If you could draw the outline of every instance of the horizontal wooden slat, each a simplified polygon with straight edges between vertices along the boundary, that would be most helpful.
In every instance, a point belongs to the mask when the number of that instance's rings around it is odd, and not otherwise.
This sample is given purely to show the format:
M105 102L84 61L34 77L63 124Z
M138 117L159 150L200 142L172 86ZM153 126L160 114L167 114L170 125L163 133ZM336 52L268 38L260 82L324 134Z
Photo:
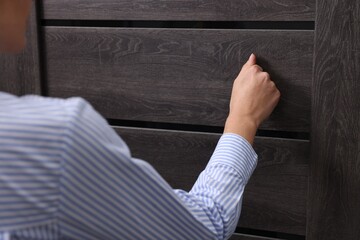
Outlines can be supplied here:
M270 119L263 124L262 128L289 131L308 131L310 118L311 79L313 40L313 31L216 30L164 29L81 28L61 27L45 27L45 33L47 74L49 95L59 97L82 96L91 102L106 118L145 121L151 121L218 126L223 126L228 113L228 106L232 84L241 66L253 51L258 55L260 65L269 72L282 93L280 103Z
M230 238L229 240L282 240L277 238L275 239L276 238L271 238L255 236L243 234L233 234Z
M259 163L245 191L242 213L239 224L240 227L305 235L306 209L306 203L308 183L308 167L309 141L283 139L265 138L258 137L255 141L255 149L259 156ZM197 178L208 162L221 134L214 134L158 130L151 130L117 127L115 129L129 145L134 157L144 159L152 164L169 183L172 187L186 190L190 190Z
M49 19L68 19L125 20L189 20L212 21L309 21L314 20L315 4L315 0L214 0L205 0L207 1L189 0L176 1L170 0L124 0L120 1L112 0L44 0L44 18Z

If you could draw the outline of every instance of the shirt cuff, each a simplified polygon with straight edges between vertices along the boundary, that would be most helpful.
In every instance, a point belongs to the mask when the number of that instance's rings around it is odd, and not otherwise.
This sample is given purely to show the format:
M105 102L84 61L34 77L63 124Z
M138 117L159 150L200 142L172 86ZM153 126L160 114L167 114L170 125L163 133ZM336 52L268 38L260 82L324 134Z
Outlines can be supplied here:
M235 169L242 178L247 183L256 167L257 163L257 155L249 142L244 138L239 135L231 133L227 133L222 135L210 160L208 164L209 167L215 165L219 164L229 166Z

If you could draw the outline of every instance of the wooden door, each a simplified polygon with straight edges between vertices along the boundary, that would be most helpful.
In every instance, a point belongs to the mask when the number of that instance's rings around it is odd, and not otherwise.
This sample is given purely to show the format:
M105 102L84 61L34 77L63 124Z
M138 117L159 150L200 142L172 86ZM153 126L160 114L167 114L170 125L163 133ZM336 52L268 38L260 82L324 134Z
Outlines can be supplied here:
M310 164L310 187L308 207L307 236L308 240L356 240L360 239L360 102L360 1L356 0L336 1L317 0L316 32L315 37L314 71L313 88L311 141L312 149L312 156Z
M61 97L81 96L88 100L109 122L130 147L134 156L148 160L173 187L189 190L210 157L223 129L232 83L241 66L252 52L256 53L263 68L270 73L282 93L282 98L273 115L259 129L254 147L259 155L259 164L246 189L242 213L236 232L232 239L251 240L302 239L317 240L360 240L360 16L360 2L356 0L332 1L316 0L220 0L197 1L91 0L82 1L74 0L43 0L36 3L30 24L28 47L22 54L14 57L0 55L1 80L0 90L20 95L28 93L41 93L46 96Z

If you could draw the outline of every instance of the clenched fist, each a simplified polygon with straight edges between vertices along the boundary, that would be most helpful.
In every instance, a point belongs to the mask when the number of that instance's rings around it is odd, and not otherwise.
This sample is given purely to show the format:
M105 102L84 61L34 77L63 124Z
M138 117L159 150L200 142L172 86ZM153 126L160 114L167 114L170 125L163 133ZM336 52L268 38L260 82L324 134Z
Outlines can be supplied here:
M262 68L256 64L256 56L252 54L246 64L242 68L239 74L235 80L233 86L230 103L230 111L225 126L224 133L234 133L240 135L246 139L252 144L258 127L272 113L278 102L280 97L280 93L267 72L263 72Z

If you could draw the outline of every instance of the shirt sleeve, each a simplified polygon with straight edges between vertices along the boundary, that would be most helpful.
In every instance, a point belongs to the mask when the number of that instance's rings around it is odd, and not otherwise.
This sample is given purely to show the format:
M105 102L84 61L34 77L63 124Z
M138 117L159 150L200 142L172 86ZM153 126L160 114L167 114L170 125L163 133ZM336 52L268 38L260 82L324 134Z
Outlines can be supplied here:
M244 189L256 166L257 162L257 155L250 144L245 139L238 135L234 134L224 134L220 139L216 148L206 168L200 175L190 192L186 192L182 190L175 190L176 194L180 197L194 215L209 229L216 235L217 239L226 239L230 237L235 230L240 214Z
M192 190L188 193L178 190L174 191L158 173L147 163L141 160L133 159L127 146L101 116L93 110L91 106L84 101L75 99L79 104L69 104L76 107L68 108L70 118L63 153L64 162L60 189L61 193L60 202L59 221L62 234L68 237L76 239L176 239L182 240L191 239L224 239L234 230L240 211L240 205L244 187L256 164L256 155L249 144L239 136L233 135L223 135L208 165L199 178Z

